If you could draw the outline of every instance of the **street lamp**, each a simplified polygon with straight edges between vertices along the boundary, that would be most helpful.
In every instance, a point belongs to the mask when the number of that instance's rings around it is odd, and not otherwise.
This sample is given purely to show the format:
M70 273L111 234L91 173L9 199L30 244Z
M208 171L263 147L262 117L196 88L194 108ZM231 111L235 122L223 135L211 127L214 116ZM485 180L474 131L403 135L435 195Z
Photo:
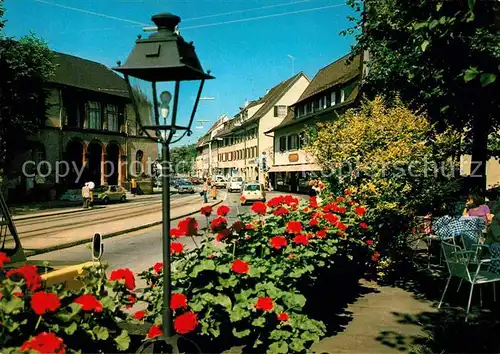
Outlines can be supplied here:
M205 73L198 59L192 42L188 43L181 37L176 29L181 20L178 16L168 13L163 13L151 17L158 30L145 39L138 38L132 51L123 65L118 64L114 70L123 74L128 87L137 122L146 135L154 141L162 145L161 163L162 167L162 221L163 225L162 232L164 272L163 277L163 306L162 311L163 339L168 343L172 335L172 314L170 309L171 289L170 238L170 154L169 145L178 142L186 135L192 135L191 127L201 95L205 80L213 79L209 71ZM149 82L152 88L154 115L154 122L150 125L143 125L144 121L141 117L139 105L140 97L136 97L135 93L130 83L129 77L131 77ZM180 81L199 81L199 86L197 94L188 124L184 126L177 121ZM161 105L158 101L157 90L157 82L175 82L175 90L173 95L166 90L160 94ZM171 117L169 121L170 103L173 98ZM177 131L182 132L180 137L173 140ZM160 123L160 114L164 121ZM156 132L152 136L151 131Z

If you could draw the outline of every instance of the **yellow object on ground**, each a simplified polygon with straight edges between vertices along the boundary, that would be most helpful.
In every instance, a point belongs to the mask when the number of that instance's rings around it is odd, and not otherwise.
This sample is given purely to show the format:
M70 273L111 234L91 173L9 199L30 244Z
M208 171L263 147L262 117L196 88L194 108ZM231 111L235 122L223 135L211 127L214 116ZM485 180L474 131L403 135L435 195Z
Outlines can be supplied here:
M212 195L213 199L216 199L217 195L217 188L214 184L214 186L212 186Z
M51 286L57 284L65 283L67 289L78 289L83 285L75 278L84 273L84 269L90 267L99 265L99 262L88 262L66 267L41 275L42 278L46 286Z

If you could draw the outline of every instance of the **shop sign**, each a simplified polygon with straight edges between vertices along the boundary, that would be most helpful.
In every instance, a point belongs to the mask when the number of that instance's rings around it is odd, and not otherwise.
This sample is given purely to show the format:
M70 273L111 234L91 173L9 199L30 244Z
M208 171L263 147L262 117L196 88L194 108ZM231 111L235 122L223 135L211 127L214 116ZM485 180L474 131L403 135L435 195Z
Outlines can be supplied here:
M288 157L289 162L297 162L299 160L299 156L298 153L291 153L293 154L289 154Z

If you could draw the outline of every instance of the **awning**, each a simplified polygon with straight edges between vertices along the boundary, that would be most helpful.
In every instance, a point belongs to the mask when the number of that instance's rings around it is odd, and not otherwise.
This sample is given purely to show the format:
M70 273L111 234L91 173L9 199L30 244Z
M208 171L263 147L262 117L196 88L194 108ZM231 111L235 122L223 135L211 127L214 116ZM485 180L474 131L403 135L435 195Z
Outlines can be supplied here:
M272 166L269 170L268 172L297 172L318 171L322 171L321 167L315 164L297 164L293 165L284 165Z

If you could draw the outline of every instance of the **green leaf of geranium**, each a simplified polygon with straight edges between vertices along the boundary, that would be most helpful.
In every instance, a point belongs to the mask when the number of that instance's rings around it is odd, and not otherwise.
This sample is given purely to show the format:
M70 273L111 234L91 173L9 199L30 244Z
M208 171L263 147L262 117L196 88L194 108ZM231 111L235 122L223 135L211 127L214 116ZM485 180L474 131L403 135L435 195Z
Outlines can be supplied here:
M220 294L214 299L215 301L215 302L229 310L232 308L232 304L231 300L228 296L221 294Z
M123 330L119 336L114 339L117 345L117 349L121 351L124 351L128 349L130 345L130 338L127 331L125 330Z
M99 340L106 340L109 338L109 334L108 330L104 327L100 326L95 326L93 329L93 331Z
M69 326L65 328L65 333L69 335L73 335L78 328L76 322L72 322Z
M479 73L479 72L476 67L472 67L466 70L465 71L464 78L465 82L468 82L476 78Z
M290 349L291 349L296 352L301 352L305 349L304 345L304 341L298 338L294 338L291 342L290 345Z
M235 322L239 321L245 317L249 315L249 312L238 305L237 305L233 307L233 308L230 315L230 320L231 322Z
M287 343L283 342L279 341L281 342L276 342L271 344L267 353L288 353L288 348L289 350Z
M304 296L300 294L291 294L285 297L284 298L285 304L290 308L302 308L305 306L306 300L305 296Z
M491 73L483 73L482 75L481 73L480 79L481 85L484 87L492 83L496 80L496 75Z
M202 260L199 264L195 266L189 276L195 278L197 277L200 272L208 270L215 270L215 264L213 260Z
M22 309L24 306L24 300L18 297L14 296L8 301L0 303L0 307L3 311L4 312L8 314L16 312L18 310Z
M248 329L241 331L237 331L236 328L233 328L232 332L235 337L239 338L243 338L247 336L252 332Z
M103 308L107 309L111 311L114 311L116 307L116 305L112 298L109 296L107 296L101 299L100 300L102 304Z
M266 321L264 316L260 317L256 319L252 322L252 325L258 327L264 327Z

